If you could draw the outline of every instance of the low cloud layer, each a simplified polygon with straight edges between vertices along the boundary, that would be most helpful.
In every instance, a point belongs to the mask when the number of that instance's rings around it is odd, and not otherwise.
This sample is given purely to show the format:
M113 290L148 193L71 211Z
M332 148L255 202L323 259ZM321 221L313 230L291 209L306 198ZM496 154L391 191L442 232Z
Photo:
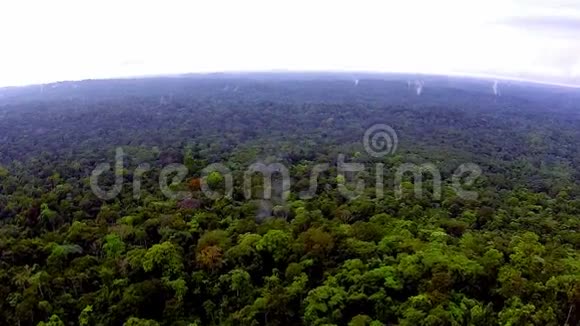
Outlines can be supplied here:
M287 2L249 0L244 2L219 0L210 2L172 1L156 2L104 0L88 4L64 0L46 2L24 0L0 3L0 38L2 45L0 56L0 85L13 85L61 80L173 73L243 70L350 70L497 75L540 80L548 82L580 84L580 5L570 1L519 1L491 0L475 3L456 0L391 2L381 1L297 1Z

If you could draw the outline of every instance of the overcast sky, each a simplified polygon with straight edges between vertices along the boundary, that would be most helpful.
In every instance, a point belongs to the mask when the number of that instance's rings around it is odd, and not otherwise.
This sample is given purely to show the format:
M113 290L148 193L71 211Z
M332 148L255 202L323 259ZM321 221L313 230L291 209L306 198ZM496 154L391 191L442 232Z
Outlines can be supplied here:
M253 70L353 70L433 73L490 74L580 85L580 2L561 0L500 0L470 1L463 0L391 1L300 1L250 1L122 1L118 0L78 1L53 0L49 1L1 0L0 8L0 86L69 80L172 73Z

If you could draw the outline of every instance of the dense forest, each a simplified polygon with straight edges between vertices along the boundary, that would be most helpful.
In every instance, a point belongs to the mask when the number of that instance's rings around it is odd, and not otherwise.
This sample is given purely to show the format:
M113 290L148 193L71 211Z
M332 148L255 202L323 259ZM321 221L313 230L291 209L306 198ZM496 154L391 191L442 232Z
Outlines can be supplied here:
M532 325L580 325L580 90L517 82L407 75L336 74L213 74L118 80L92 80L0 89L0 325ZM391 126L398 136L397 151L381 157L370 156L362 141L365 130L378 123ZM289 190L284 188L279 174L275 174L272 198L267 198L260 173L251 174L251 196L243 191L247 167L259 162L286 166L290 176ZM413 190L417 180L409 173L398 185L394 176L401 164L435 165L443 181L441 196L436 196L427 172L423 181L426 190L419 197ZM123 151L122 166L99 175L101 188L110 189L119 177L124 181L119 194L105 200L96 195L90 183L93 170L105 162L114 167L118 149ZM458 168L466 162L478 166L482 173L466 187L478 195L467 199L452 190L451 181ZM190 194L182 198L167 197L159 185L163 169L174 163L187 167L185 176L170 175L170 190ZM233 192L225 193L226 173L203 174L205 167L218 162L232 172ZM319 176L315 194L306 199L299 194L309 189L313 167L327 163L330 167ZM364 170L343 176L336 167L341 155L346 162L362 164ZM366 188L355 196L343 196L339 186L353 187L357 180L363 180ZM380 196L374 184L377 166L385 173ZM206 184L222 196L207 197L201 187ZM145 173L137 172L144 163L150 168ZM137 192L134 180L142 180Z

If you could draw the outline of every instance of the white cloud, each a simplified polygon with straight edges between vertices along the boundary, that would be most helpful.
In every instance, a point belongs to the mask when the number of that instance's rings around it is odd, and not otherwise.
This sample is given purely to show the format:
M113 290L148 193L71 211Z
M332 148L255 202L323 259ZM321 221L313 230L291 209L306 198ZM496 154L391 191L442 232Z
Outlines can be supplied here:
M518 2L491 0L477 3L452 0L428 1L284 1L120 1L104 0L93 2L59 0L47 1L18 0L0 2L0 86L69 79L96 78L149 74L207 71L287 69L306 70L366 70L423 72L429 73L466 72L516 75L548 73L552 78L570 76L571 66L562 66L554 57L580 43L574 39L554 39L497 22L527 11L532 14L549 5L538 2L531 10Z

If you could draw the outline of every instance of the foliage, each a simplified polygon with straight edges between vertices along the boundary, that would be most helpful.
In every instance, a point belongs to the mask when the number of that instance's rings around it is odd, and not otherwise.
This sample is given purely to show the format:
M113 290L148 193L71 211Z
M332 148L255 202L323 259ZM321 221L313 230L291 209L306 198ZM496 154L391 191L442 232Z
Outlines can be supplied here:
M580 318L580 170L579 91L514 83L504 86L501 97L494 96L486 80L426 78L421 97L406 82L415 76L361 75L355 88L349 75L310 75L244 74L57 83L39 92L35 86L0 90L0 325L519 325L578 325ZM443 180L442 198L434 198L430 184L422 197L413 196L414 179L405 177L400 198L393 188L395 170L403 163L432 163L440 170ZM271 201L261 200L264 188L258 174L251 184L253 199L244 197L244 171L255 162L282 163L291 173L291 188L285 195L278 179L274 178ZM379 158L369 156L361 142L365 129L377 123L388 123L397 131L400 143L395 154ZM203 170L209 163L219 163L231 170L234 188L228 198L205 198L201 192ZM102 188L111 189L117 173L126 181L117 197L102 201L90 189L90 174L100 163L112 163L118 146L125 152L122 172L105 171L98 180ZM189 172L170 189L190 192L191 197L177 200L165 197L158 185L162 167L184 162ZM463 198L453 189L452 176L461 163L478 163L483 173L467 190L478 192L477 198ZM318 176L318 188L311 198L299 198L308 189L315 164L329 164L329 169ZM337 173L338 154L344 154L346 162L363 164L366 169L355 175ZM368 189L351 200L342 195L338 186L352 188L354 176L364 181ZM221 191L227 181L224 173L212 172L205 179L212 190ZM376 163L384 164L384 193L379 197L374 189ZM146 162L151 169L139 176L137 167ZM137 197L132 186L140 178L141 186Z

